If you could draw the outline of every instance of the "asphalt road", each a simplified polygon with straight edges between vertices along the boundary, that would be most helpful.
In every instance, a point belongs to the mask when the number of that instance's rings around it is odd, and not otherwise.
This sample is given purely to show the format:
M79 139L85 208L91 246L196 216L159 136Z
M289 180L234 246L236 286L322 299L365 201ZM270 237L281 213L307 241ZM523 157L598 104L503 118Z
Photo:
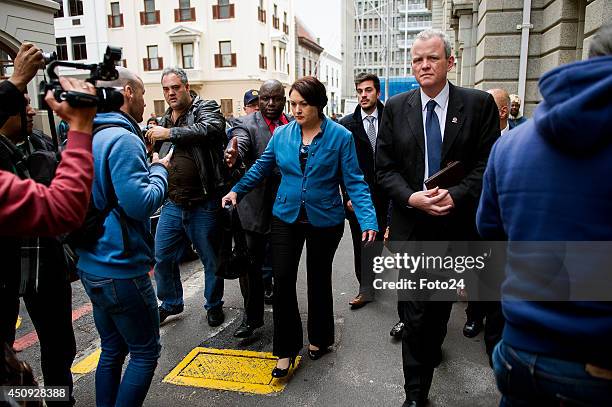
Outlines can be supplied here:
M220 349L243 349L272 352L272 308L267 305L266 324L253 337L242 340L231 337L242 317L242 299L237 281L226 281L225 298L226 323L213 329L207 325L203 304L203 273L200 261L183 264L182 271L185 293L185 310L181 315L168 320L161 328L163 350L145 406L334 406L401 406L404 399L400 343L389 336L389 330L397 320L396 294L382 291L375 302L359 310L351 311L347 302L356 294L358 286L354 275L350 236L348 225L334 260L333 285L336 328L336 343L331 353L316 361L304 357L283 391L268 396L181 386L162 382L163 378L193 349L200 345ZM465 318L463 303L455 303L444 346L444 361L436 372L430 394L430 407L486 407L499 405L499 396L485 354L482 334L473 339L463 338L461 331ZM76 310L74 328L77 341L77 362L88 356L99 347L99 340L82 286L78 282L73 285L73 309ZM75 395L78 406L95 406L94 371L84 374L75 374ZM301 261L298 279L298 296L304 327L306 323L306 295L305 262ZM19 353L19 357L31 363L37 375L41 375L38 343L34 342ZM22 306L22 322L16 338L31 338L33 327ZM31 343L21 339L22 345Z

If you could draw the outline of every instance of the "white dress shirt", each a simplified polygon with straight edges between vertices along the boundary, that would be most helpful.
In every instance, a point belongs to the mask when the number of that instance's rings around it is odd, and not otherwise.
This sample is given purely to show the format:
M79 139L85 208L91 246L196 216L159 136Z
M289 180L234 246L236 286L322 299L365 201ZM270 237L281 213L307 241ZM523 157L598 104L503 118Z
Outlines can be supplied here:
M363 109L361 109L362 123L363 126L366 133L367 134L369 123L366 119L366 117L371 116L375 119L372 122L374 126L377 137L378 131L378 110L376 107L373 112L370 114L365 113Z
M433 99L437 104L434 109L439 121L440 130L442 137L442 142L444 139L444 135L449 95L449 84L447 80L445 87ZM425 137L425 162L424 181L428 176L428 163L427 140L426 124L427 110L427 104L432 98L426 95L421 88L420 93L422 108L422 121ZM423 183L423 190L427 189Z
M509 131L509 122L508 122L505 128L501 130L500 135L504 135L505 133Z

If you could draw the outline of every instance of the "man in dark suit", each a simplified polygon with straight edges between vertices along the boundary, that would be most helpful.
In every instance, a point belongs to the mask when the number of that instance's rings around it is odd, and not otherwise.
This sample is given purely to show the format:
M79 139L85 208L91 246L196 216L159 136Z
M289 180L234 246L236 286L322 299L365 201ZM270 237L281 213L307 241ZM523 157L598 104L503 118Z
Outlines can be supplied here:
M246 233L247 245L251 254L255 259L254 263L245 276L240 278L241 291L244 298L245 316L241 324L234 334L235 337L243 338L251 336L254 330L263 325L264 302L264 288L262 272L262 265L265 259L266 245L270 231L272 208L280 180L280 173L268 178L257 187L245 196L238 207L238 211L242 226ZM232 130L232 140L226 153L226 163L231 168L243 163L248 169L263 153L276 128L288 123L289 119L283 112L286 101L284 86L278 80L269 80L262 85L259 91L259 111L237 119L235 126Z
M421 88L397 95L386 103L377 144L377 181L393 201L390 239L394 241L427 241L478 240L475 224L475 214L481 190L483 173L491 147L500 134L497 108L492 96L482 91L457 87L448 82L447 74L454 65L450 44L444 33L433 30L427 30L418 34L411 49L413 73ZM441 346L445 338L452 302L412 300L403 301L401 297L397 307L404 326L402 337L402 352L406 397L404 406L425 406L435 367L441 362ZM451 161L461 161L465 170L465 176L456 186L426 190L424 180L446 166Z
M359 104L352 115L348 115L339 120L341 124L353 133L360 168L364 175L365 180L368 184L377 215L378 224L381 231L385 230L388 201L385 197L382 190L375 183L375 155L376 141L384 107L380 99L380 80L376 75L369 73L360 73L355 79L356 92L359 99ZM345 194L345 211L351 230L354 255L354 264L356 276L360 284L358 295L349 302L352 310L362 307L374 299L373 278L373 272L371 267L362 268L362 264L372 264L371 260L362 262L362 232L352 207L352 203ZM378 233L376 239L382 241L385 233ZM371 257L367 250L368 256Z

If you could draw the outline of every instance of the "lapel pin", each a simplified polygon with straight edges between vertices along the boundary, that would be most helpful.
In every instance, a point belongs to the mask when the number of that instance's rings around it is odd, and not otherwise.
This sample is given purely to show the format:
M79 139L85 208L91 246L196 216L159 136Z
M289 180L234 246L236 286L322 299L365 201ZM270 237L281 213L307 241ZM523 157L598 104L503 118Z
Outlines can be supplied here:
M457 117L453 117L452 119L452 123L457 124L458 122L458 121Z

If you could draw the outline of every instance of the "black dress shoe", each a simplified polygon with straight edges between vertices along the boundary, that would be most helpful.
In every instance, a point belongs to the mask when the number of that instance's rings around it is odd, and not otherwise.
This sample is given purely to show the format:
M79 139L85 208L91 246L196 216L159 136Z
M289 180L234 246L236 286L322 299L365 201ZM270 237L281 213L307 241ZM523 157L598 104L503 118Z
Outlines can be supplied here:
M169 311L164 308L162 308L161 305L158 309L159 315L160 324L164 322L169 316L174 315L181 314L179 313L183 312L182 308L180 311Z
M308 355L311 360L317 360L321 358L324 355L329 352L329 348L326 347L317 349L317 350L310 349L310 346L308 349Z
M417 401L415 400L406 400L402 405L402 407L423 407L427 404L426 403Z
M296 357L294 356L289 358L289 366L285 369L281 369L277 367L273 369L271 374L273 378L281 378L286 377L289 371L294 365Z
M223 311L222 306L218 306L208 310L207 315L207 319L208 325L212 327L216 327L220 325L224 322L225 318L224 312Z
M257 324L249 324L245 321L244 320L234 333L233 336L239 338L245 338L249 337L253 334L254 330L258 328L263 326L263 322L261 322Z
M482 331L483 327L483 323L480 321L467 321L464 326L463 331L463 335L468 338L473 338L475 337Z
M394 325L390 332L390 336L394 337L395 338L401 338L402 332L404 328L404 323L400 321Z

